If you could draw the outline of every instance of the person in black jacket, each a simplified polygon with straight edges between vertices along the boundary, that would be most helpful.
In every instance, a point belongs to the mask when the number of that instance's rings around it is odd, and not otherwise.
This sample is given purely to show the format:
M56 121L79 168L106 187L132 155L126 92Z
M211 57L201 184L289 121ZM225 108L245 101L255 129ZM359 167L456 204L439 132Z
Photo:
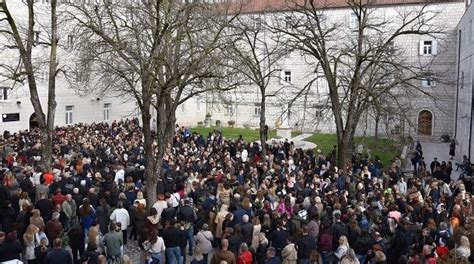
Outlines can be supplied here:
M44 259L44 264L73 264L73 261L71 255L67 250L61 248L62 244L62 243L60 238L56 238L53 243L54 247L46 256L45 261Z
M100 254L97 250L97 246L95 242L89 242L87 246L87 249L81 257L80 262L81 263L87 262L89 264L98 264L99 262L99 258Z
M78 257L82 256L83 252L84 254L85 235L81 226L79 222L77 221L76 220L71 229L68 233L69 241L69 245L71 248L73 256L73 259L74 263L78 263ZM79 251L79 255L77 254Z
M297 251L298 261L302 262L303 263L309 263L312 250L316 249L316 243L315 238L309 235L309 230L307 225L303 225L302 228L302 234L301 238L297 241L296 246L297 244Z
M287 230L286 229L283 225L283 223L281 219L279 219L277 224L277 228L272 232L270 234L268 238L269 241L271 241L272 245L276 250L277 253L279 257L279 255L283 249L287 244L289 235Z
M360 263L365 263L366 256L369 250L371 250L372 246L374 243L374 241L370 236L367 229L362 229L360 235L356 236L355 240L352 245L353 248L358 259Z
M394 232L393 237L390 242L390 244L387 251L387 259L389 264L394 264L398 263L398 260L401 255L405 255L407 250L407 244L406 235L404 229L404 228L401 224L397 224L396 220L392 218L389 218L388 221L391 227L396 229L391 232Z
M181 251L180 246L181 238L185 236L185 232L176 227L174 220L166 222L166 226L163 232L162 238L163 238L166 248L166 263L177 263L182 264L181 257Z
M183 205L179 207L178 208L176 213L178 221L184 223L183 227L186 232L186 238L188 242L188 250L190 257L193 253L194 237L193 223L197 220L197 216L190 199L189 198L184 200Z
M47 240L44 238L40 240L40 245L35 248L34 251L36 259L35 260L36 263L44 263L44 259L45 259L47 254L49 253L49 249L47 244Z
M14 231L7 234L5 240L0 246L0 262L4 262L17 259L18 260L20 260L20 255L23 251L23 246L21 242L17 239L17 233Z
M333 244L333 248L337 248L339 245L339 238L344 235L344 236L348 236L347 226L346 226L344 222L341 221L341 214L339 213L335 213L334 215L335 219L335 223L333 225L332 232Z

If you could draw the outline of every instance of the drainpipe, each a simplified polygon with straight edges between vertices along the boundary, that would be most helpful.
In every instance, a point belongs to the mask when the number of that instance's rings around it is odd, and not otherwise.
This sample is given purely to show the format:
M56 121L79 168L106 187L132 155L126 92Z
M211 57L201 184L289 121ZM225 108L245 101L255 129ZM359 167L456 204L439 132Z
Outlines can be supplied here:
M457 134L458 116L458 107L459 101L458 103L459 97L459 82L460 64L461 44L461 30L459 30L458 33L458 43L457 62L457 72L456 91L456 96L455 113L455 117L454 134L454 138L457 138Z
M471 90L471 107L470 116L469 135L469 139L468 156L469 160L471 160L471 156L472 138L473 138L472 135L473 116L474 112L474 77L473 75L471 82L472 89Z

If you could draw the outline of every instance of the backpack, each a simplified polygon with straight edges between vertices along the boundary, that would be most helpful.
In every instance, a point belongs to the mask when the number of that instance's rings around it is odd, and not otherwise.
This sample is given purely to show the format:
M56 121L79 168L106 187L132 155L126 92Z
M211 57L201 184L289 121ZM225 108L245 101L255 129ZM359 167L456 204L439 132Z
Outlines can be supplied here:
M332 245L333 241L332 240L332 235L329 233L325 232L320 234L318 245L319 252L330 251L332 250Z

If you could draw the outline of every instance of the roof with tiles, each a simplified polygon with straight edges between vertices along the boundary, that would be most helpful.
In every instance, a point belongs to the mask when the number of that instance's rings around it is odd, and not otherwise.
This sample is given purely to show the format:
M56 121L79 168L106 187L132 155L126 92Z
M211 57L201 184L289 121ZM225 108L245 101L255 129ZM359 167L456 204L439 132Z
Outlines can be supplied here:
M283 11L291 9L291 7L300 6L307 4L309 4L309 0L242 0L237 3L233 2L234 7L238 6L238 7L242 13L252 13L268 11L269 12ZM464 0L362 0L362 1L374 6L393 5L424 4L432 4L454 2L464 2ZM348 0L315 0L316 5L322 8L339 8L348 7Z

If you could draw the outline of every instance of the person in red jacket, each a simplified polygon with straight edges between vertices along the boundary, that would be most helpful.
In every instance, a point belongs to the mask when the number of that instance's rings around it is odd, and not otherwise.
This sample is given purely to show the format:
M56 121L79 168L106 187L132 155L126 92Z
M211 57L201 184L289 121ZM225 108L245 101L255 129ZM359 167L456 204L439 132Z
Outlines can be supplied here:
M246 243L245 242L241 244L240 249L239 255L237 258L237 264L251 264L253 259L251 251L248 250L248 247Z
M66 196L62 194L62 190L59 188L57 188L55 193L56 194L52 196L52 201L54 206L61 205L66 200Z

